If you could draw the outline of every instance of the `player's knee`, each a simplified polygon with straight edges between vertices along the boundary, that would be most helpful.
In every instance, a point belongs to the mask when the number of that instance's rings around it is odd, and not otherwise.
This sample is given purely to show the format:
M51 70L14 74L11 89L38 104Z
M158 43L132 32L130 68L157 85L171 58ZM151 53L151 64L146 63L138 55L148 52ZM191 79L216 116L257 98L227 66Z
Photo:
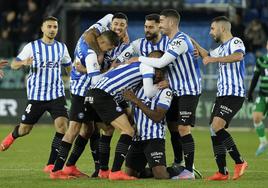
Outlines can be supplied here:
M263 118L263 116L258 114L253 114L253 120L254 124L260 124Z
M67 130L68 124L68 119L64 117L60 117L56 118L54 122L55 126L57 132L64 134Z
M168 179L169 177L167 171L163 170L165 169L163 168L154 167L152 170L153 174L155 179Z
M133 169L126 166L125 168L125 172L130 176L134 176L137 177L138 173Z
M71 121L67 131L66 134L72 136L70 137L75 137L79 134L81 127L81 123L77 122Z
M219 130L224 128L226 123L225 120L221 119L222 118L215 117L213 120L212 125L213 126L211 126L214 132L220 131Z
M79 134L83 137L89 139L92 134L94 131L94 126L90 123L86 123L88 124L82 124L82 126L80 130L80 133Z
M121 132L125 134L126 134L132 137L134 136L135 131L133 127L126 127L126 129Z
M184 126L180 125L179 127L178 125L178 130L180 135L183 136L191 133L190 130L190 126Z
M103 128L103 135L108 136L112 136L114 132L114 127L110 126L105 126L107 127Z

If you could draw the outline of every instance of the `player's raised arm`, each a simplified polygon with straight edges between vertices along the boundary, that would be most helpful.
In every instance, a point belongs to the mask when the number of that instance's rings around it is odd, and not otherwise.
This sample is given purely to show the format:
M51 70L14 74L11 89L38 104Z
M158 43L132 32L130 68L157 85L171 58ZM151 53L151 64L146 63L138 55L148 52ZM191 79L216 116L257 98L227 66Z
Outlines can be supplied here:
M83 34L86 41L94 51L98 54L102 53L101 52L101 50L99 46L97 41L97 37L99 37L102 31L103 32L103 27L108 27L110 24L112 20L113 14L108 14L101 19L95 24L90 28Z

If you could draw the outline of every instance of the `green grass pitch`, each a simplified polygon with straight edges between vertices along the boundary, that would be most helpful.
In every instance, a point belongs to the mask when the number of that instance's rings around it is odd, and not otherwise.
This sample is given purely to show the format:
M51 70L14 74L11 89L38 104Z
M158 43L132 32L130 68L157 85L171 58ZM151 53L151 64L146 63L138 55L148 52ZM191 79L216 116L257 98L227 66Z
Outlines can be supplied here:
M249 167L244 176L240 179L236 181L231 180L223 182L210 182L203 180L188 181L170 180L160 180L148 179L132 181L114 181L95 179L58 180L50 180L48 174L44 174L42 170L47 161L50 148L51 141L54 134L54 130L53 126L44 126L36 125L32 131L31 134L19 139L6 151L0 153L0 188L37 188L41 187L48 188L73 188L75 187L88 188L92 187L97 188L129 187L168 188L207 188L211 187L230 188L264 188L268 187L268 156L267 152L259 157L255 157L255 150L258 145L257 135L252 131L240 131L231 132L244 158L248 161ZM209 134L209 130L193 130L193 134L196 144L195 166L206 176L213 174L216 170L216 165L213 157ZM77 166L83 171L89 174L93 173L93 161L88 146L78 162ZM166 153L168 165L172 163L173 155L168 133L166 145ZM13 128L9 126L0 125L0 139L2 140ZM118 139L118 132L114 135L111 152L111 160L113 157L115 143ZM233 173L233 162L228 155L228 166L231 176ZM110 167L112 162L110 160Z

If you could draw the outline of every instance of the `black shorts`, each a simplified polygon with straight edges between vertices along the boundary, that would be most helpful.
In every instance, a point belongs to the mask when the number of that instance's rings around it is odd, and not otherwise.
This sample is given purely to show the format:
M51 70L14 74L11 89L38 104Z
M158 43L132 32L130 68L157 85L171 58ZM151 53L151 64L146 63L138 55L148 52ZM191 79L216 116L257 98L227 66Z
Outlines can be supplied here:
M97 113L95 109L92 106L89 101L89 97L85 97L84 105L84 109L85 113L84 122L87 123L91 121L98 122L102 122L101 118L100 117Z
M226 122L225 128L228 128L229 124L232 119L241 108L245 99L244 97L232 96L223 96L221 97L217 97L212 109L212 111L210 119L210 125L212 122L214 117L219 117L225 120Z
M191 125L193 128L195 124L195 116L196 110L198 103L200 95L195 96L193 95L185 95L183 96L174 96L172 100L171 105L166 115L166 117L167 121L172 122L177 122L178 125Z
M27 105L24 113L21 118L21 123L28 124L33 124L37 123L39 119L40 119L44 112L48 111L50 114L53 120L54 120L59 117L64 117L68 118L68 115L66 105L66 101L65 97L60 97L58 98L53 100L47 101L43 101L29 100L27 103Z
M138 172L139 172L143 171L147 163L148 163L149 167L152 168L158 166L166 166L165 145L165 140L163 139L150 139L152 140L140 141L133 141L129 149L128 153L126 157L126 167L130 168Z
M70 116L70 121L80 122L78 123L86 122L84 121L85 115L85 109L84 105L85 97L80 96L76 95L72 95L71 101Z
M113 96L100 89L90 89L87 96L88 96L88 100L91 105L96 111L99 116L104 123L109 124L124 113L123 109L120 105L115 102Z

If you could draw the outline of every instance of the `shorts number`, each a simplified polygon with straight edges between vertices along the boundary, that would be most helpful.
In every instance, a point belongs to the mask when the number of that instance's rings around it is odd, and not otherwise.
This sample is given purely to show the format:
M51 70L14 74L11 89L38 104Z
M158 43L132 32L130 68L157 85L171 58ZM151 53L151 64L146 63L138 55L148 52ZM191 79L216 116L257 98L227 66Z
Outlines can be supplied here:
M32 105L33 104L28 104L28 105L25 110L27 113L30 113Z

